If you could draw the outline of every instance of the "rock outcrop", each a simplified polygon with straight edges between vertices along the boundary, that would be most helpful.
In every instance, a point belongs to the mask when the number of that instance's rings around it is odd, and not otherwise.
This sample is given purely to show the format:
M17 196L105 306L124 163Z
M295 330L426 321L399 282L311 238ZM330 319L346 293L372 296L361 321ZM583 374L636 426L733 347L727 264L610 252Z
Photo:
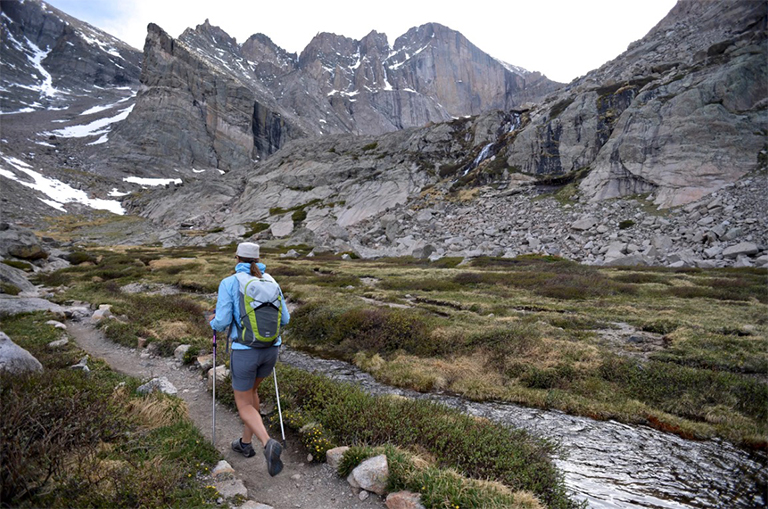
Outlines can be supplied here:
M552 95L530 112L531 122L516 138L506 153L508 166L527 173L559 175L588 168L592 171L581 185L582 191L594 201L636 194L650 194L657 206L670 207L692 202L737 180L751 170L765 165L766 131L768 120L768 77L766 35L766 3L749 0L680 0L667 16L641 40L632 44L625 53Z
M4 93L0 97L0 112L30 111L65 105L72 99L71 95L84 92L97 93L96 87L125 87L138 85L141 53L123 42L88 24L74 18L40 0L28 0L24 2L10 1L0 3L0 42L0 76Z
M124 122L116 129L112 165L129 166L138 162L155 167L182 166L186 168L216 168L226 171L236 167L250 167L255 160L269 155L291 138L304 136L297 124L284 121L276 104L254 79L215 66L197 54L195 47L172 38L157 25L149 24L141 80L142 88L138 95L135 108ZM221 38L221 44L226 44L228 40Z
M253 162L267 157L291 140L337 133L380 134L497 109L511 109L526 101L535 100L561 86L539 74L505 64L482 52L459 33L435 23L413 29L396 40L391 48L385 35L373 32L359 41L327 33L318 34L298 57L279 48L267 37L257 33L241 45L221 29L206 22L174 39L153 23L148 28L140 91L130 117L117 128L110 165L130 166L216 168L224 171L251 166Z
M43 365L31 354L26 350L15 344L4 332L0 331L0 372L11 373L9 374L18 375L29 372L43 372Z

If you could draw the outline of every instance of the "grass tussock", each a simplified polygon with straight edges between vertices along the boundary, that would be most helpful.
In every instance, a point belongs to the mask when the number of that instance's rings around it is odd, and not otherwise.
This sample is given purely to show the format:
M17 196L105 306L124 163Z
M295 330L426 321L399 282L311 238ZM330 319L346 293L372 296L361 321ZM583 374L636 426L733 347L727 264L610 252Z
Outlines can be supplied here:
M421 503L427 508L462 507L471 507L519 509L543 509L544 507L534 494L526 491L513 491L501 483L469 478L452 469L441 468L406 450L391 446L376 447L364 446L355 446L346 451L339 467L339 475L346 476L358 465L366 459L380 455L386 455L390 474L388 489L392 492L399 491L409 491L421 494Z
M687 270L652 268L599 268L582 266L557 257L524 256L513 259L479 258L459 267L437 269L407 260L394 271L394 260L365 261L334 266L334 274L351 273L376 282L361 293L379 303L359 303L329 288L321 290L306 279L298 286L307 303L296 311L288 339L295 346L356 362L382 381L419 390L449 390L474 399L500 399L598 417L670 427L683 435L722 436L743 444L765 443L768 425L746 401L766 402L756 379L745 375L768 375L768 351L765 270ZM607 377L605 359L619 353L642 368L651 361L653 374L664 372L675 379L660 381L653 377ZM619 329L619 320L641 332L657 336L650 351L634 335L618 336L624 342L605 342L603 336ZM474 369L461 369L468 358L483 359L484 376L476 378ZM676 383L682 390L656 393L651 388L657 383ZM385 307L389 302L411 304L396 310ZM643 402L635 407L629 401ZM699 403L701 411L691 410Z
M448 390L476 400L496 399L594 417L650 425L686 436L706 437L719 436L750 447L768 443L768 422L750 400L765 401L757 381L768 375L768 292L766 269L671 269L656 267L606 268L583 266L555 256L524 256L513 258L444 259L433 262L412 258L341 261L338 256L320 256L310 259L275 259L287 248L263 248L268 271L278 279L289 302L298 305L284 339L295 348L356 362L379 380L419 390ZM133 346L138 336L158 343L165 354L183 341L202 351L210 344L209 332L201 311L212 308L217 284L234 269L230 250L197 248L169 250L148 249L87 251L93 261L40 277L40 282L60 289L59 298L112 304L118 319L105 322L105 332L115 340ZM172 286L185 293L178 296L128 296L120 288L135 281ZM150 270L154 260L179 258L168 270ZM655 390L654 384L674 385L678 390Z
M280 393L289 426L309 426L329 444L345 444L375 446L391 445L424 452L431 457L437 458L441 468L451 469L472 481L473 490L480 490L478 481L492 481L504 486L501 492L529 491L549 507L576 507L567 495L561 479L550 458L554 446L523 431L497 426L490 421L469 416L435 403L369 395L353 385L341 384L290 367L280 366ZM448 483L436 480L423 485L416 491L436 498L426 507L442 507L437 501L473 491L453 489L448 495L444 490L450 488ZM445 473L440 473L437 478L444 479ZM295 417L297 411L304 417Z
M68 369L85 353L70 344L56 353L47 347L48 342L59 337L62 331L44 323L53 317L45 312L3 318L0 327L18 344L37 357L44 366L44 372L24 375L0 374L0 428L3 438L0 448L0 498L10 507L118 507L215 507L216 492L204 487L200 480L219 456L189 420L183 401L169 396L139 396L134 391L141 381L113 373L103 362L89 361L90 373Z

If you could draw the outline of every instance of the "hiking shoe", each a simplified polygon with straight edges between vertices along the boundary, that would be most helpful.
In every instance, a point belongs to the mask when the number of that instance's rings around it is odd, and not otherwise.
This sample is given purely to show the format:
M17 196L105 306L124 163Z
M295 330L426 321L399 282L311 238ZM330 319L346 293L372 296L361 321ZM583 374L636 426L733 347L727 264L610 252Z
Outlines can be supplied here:
M278 441L270 438L267 443L264 449L264 454L267 462L267 466L270 476L274 476L281 472L283 468L283 464L280 458L282 447Z
M240 438L233 440L231 447L233 451L243 454L247 458L256 455L255 451L253 448L251 443L245 444L242 443Z

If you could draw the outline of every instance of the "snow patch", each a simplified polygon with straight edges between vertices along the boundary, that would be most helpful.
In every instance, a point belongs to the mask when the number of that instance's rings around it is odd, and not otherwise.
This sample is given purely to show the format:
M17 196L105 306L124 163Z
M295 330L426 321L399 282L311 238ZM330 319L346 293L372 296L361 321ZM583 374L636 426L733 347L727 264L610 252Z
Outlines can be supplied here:
M51 134L67 138L77 138L105 134L109 132L109 126L114 123L124 120L130 113L133 109L135 105L132 105L125 109L121 110L119 114L115 116L96 120L88 124L84 125L71 126L55 130L50 133L43 134Z
M124 215L125 211L119 201L89 198L86 192L72 187L56 179L47 177L34 170L25 162L9 156L1 156L6 162L33 179L34 182L27 182L20 179L13 173L5 170L0 170L0 175L15 181L20 184L40 192L47 196L47 199L39 198L43 202L56 209L65 212L64 203L79 203L95 209L106 210L119 215Z
M108 136L107 134L103 134L99 139L93 142L87 143L88 146L95 145L106 143L108 140Z

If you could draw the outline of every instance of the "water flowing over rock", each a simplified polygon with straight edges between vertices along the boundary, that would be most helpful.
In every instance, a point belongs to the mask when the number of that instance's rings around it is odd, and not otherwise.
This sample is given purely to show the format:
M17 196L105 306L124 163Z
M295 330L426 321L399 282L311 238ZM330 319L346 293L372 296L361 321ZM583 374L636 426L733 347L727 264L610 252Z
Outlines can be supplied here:
M558 411L547 411L498 402L474 402L451 396L416 392L387 386L374 381L370 375L345 362L315 358L287 348L281 355L281 361L309 371L322 373L333 379L353 383L376 395L391 395L436 401L469 414L530 431L535 434L555 440L562 446L562 454L556 458L556 465L564 472L566 484L579 500L586 500L591 507L602 508L634 507L675 509L681 507L680 501L686 501L690 507L702 508L722 505L742 509L762 506L766 502L763 487L764 455L754 456L723 441L691 441L644 426L633 426L611 421L597 421L587 418L568 415Z

